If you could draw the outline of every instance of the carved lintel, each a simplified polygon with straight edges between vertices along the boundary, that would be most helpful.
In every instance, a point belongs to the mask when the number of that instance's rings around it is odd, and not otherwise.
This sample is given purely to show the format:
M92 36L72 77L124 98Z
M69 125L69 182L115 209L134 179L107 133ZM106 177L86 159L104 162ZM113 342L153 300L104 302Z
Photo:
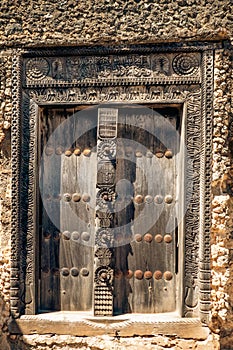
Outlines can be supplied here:
M24 66L24 83L26 87L40 86L44 87L55 86L71 86L86 85L92 86L99 82L105 85L134 83L137 82L149 84L158 83L174 83L178 84L187 83L200 83L200 53L196 52L191 54L183 53L176 54L172 53L163 53L149 55L131 54L96 56L81 56L59 57L35 57L26 59Z
M116 86L114 84L109 87L101 86L96 86L91 88L87 87L59 88L54 89L52 88L33 88L27 91L31 98L37 103L54 103L58 104L71 103L78 103L89 104L107 102L126 102L130 101L136 103L164 102L177 101L177 103L181 103L187 100L187 96L192 92L196 92L200 90L199 86L195 84L193 85L152 85L154 84L146 85L141 84L140 86L134 85Z

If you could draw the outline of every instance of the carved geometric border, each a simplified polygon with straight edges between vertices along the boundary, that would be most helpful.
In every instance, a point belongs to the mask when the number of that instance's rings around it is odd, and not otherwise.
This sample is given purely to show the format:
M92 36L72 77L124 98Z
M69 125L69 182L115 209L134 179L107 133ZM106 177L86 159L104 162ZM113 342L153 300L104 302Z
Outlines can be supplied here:
M202 141L201 145L200 170L200 215L200 249L199 272L199 283L200 295L199 299L200 305L200 312L203 322L208 322L210 306L210 288L211 290L210 281L211 276L210 263L210 239L211 217L211 176L212 154L212 135L213 113L213 76L214 62L213 51L208 50L203 54L202 67L202 75L204 78L202 84L202 107L201 111L202 115L201 134Z
M166 79L156 84L141 84L140 79L137 84L127 84L123 86L105 87L97 84L93 87L87 86L40 87L35 85L31 88L24 88L23 99L22 101L22 70L24 57L51 57L51 51L16 51L13 60L13 102L12 125L12 168L13 172L12 199L12 257L11 280L11 307L12 315L16 318L25 313L30 314L36 313L37 305L36 284L37 278L35 249L37 245L36 238L37 221L35 187L37 159L37 111L38 105L84 103L89 104L113 101L140 103L181 104L186 107L187 128L186 133L186 143L188 152L192 159L194 172L190 179L189 164L187 164L186 177L186 185L192 184L192 196L184 224L185 240L184 285L183 315L187 317L196 317L198 312L202 322L208 322L210 302L210 254L209 250L210 210L210 194L212 119L213 54L213 50L206 50L206 46L183 48L179 44L173 51L181 52L203 51L201 56L201 83L193 81L188 81L186 77L176 85L172 82L168 85ZM149 55L152 51L147 47L143 52ZM104 49L98 52L104 55ZM135 46L133 53L137 52ZM78 55L79 50L75 50Z
M12 59L12 126L11 131L12 137L11 141L12 173L12 202L11 225L11 293L10 291L11 299L11 312L14 317L19 317L21 312L21 305L20 301L21 291L21 287L20 283L21 279L20 273L21 261L20 257L21 247L20 248L21 243L20 224L21 220L20 213L20 173L21 137L21 102L21 82L22 60L21 55L14 51Z

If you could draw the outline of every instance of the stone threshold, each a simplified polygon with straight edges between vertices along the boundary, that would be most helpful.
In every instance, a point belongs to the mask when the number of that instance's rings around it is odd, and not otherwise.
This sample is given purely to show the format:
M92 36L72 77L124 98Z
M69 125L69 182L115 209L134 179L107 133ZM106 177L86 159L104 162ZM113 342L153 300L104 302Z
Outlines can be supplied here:
M46 313L35 315L23 315L18 319L10 320L9 329L12 334L22 334L26 335L33 334L54 334L63 335L86 336L91 336L104 335L125 337L163 335L188 339L205 340L209 334L209 328L201 323L198 318L180 318L177 313L155 314L127 314L111 317L94 317L91 312L78 312L60 311L58 312Z

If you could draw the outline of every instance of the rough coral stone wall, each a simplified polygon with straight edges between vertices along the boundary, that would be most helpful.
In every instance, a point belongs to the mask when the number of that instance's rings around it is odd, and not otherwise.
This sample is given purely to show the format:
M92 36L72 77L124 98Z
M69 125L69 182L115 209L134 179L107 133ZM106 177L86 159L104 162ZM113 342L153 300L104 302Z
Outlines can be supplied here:
M151 42L199 40L209 40L228 37L233 31L233 25L232 4L231 0L173 0L169 1L165 0L65 0L58 1L54 0L47 1L41 0L35 1L23 0L1 0L0 9L0 45L8 46L13 45L28 45L32 46L51 45L75 45L82 43L88 44L109 42L116 43L128 41L133 42Z
M199 341L192 339L185 340L172 337L157 335L149 337L120 338L107 336L89 337L81 337L61 335L38 335L30 335L18 337L11 336L9 339L9 343L11 347L11 350L30 350L34 349L39 350L49 350L53 349L60 350L78 349L85 350L139 350L143 349L148 350L162 350L166 349L175 350L219 350L219 343L217 337L214 335L210 335L205 341Z
M10 315L9 308L9 300L10 282L10 278L9 274L10 268L10 252L9 248L4 248L6 249L0 249L0 277L1 275L0 282L0 350L4 350L8 349L7 341L8 333L9 335L7 324Z
M7 51L0 51L0 349L7 349L7 337L8 333L7 326L7 322L9 318L10 276L10 239L11 229L10 225L11 209L11 164L10 151L11 153L10 140L11 112L11 54Z
M233 251L233 171L232 152L230 148L233 138L233 128L231 96L232 84L232 77L231 56L229 50L218 50L215 55L215 61L214 80L215 84L214 101L213 138L213 173L212 190L213 194L212 209L211 255L212 259L212 320L211 327L214 332L220 334L222 349L233 349L233 316L232 312L233 300L233 271L232 267Z
M5 53L0 51L0 146L1 144L0 153L0 220L0 227L1 231L0 242L0 246L5 246L10 238L10 204L11 192L10 194L11 185L10 181L11 177L10 147L10 136L11 114L11 56L5 52Z

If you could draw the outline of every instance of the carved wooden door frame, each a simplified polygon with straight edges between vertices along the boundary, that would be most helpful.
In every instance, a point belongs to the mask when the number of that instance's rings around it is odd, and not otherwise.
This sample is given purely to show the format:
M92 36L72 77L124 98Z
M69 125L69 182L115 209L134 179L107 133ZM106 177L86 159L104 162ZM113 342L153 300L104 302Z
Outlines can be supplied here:
M192 193L183 224L185 233L184 256L183 291L181 301L184 317L198 317L203 322L208 322L210 306L210 233L211 213L210 208L211 196L212 114L213 76L213 59L215 44L208 45L199 43L192 46L177 44L161 46L102 47L84 48L68 48L44 50L15 50L13 58L12 133L12 236L11 259L11 314L16 318L23 314L33 314L37 312L38 250L38 211L37 181L38 161L38 132L37 128L39 107L49 105L99 104L109 102L129 102L141 104L183 105L183 117L186 124L185 141L192 165L186 162L186 170L184 179L187 189L186 193ZM187 303L187 294L191 302ZM191 183L193 188L188 188Z

